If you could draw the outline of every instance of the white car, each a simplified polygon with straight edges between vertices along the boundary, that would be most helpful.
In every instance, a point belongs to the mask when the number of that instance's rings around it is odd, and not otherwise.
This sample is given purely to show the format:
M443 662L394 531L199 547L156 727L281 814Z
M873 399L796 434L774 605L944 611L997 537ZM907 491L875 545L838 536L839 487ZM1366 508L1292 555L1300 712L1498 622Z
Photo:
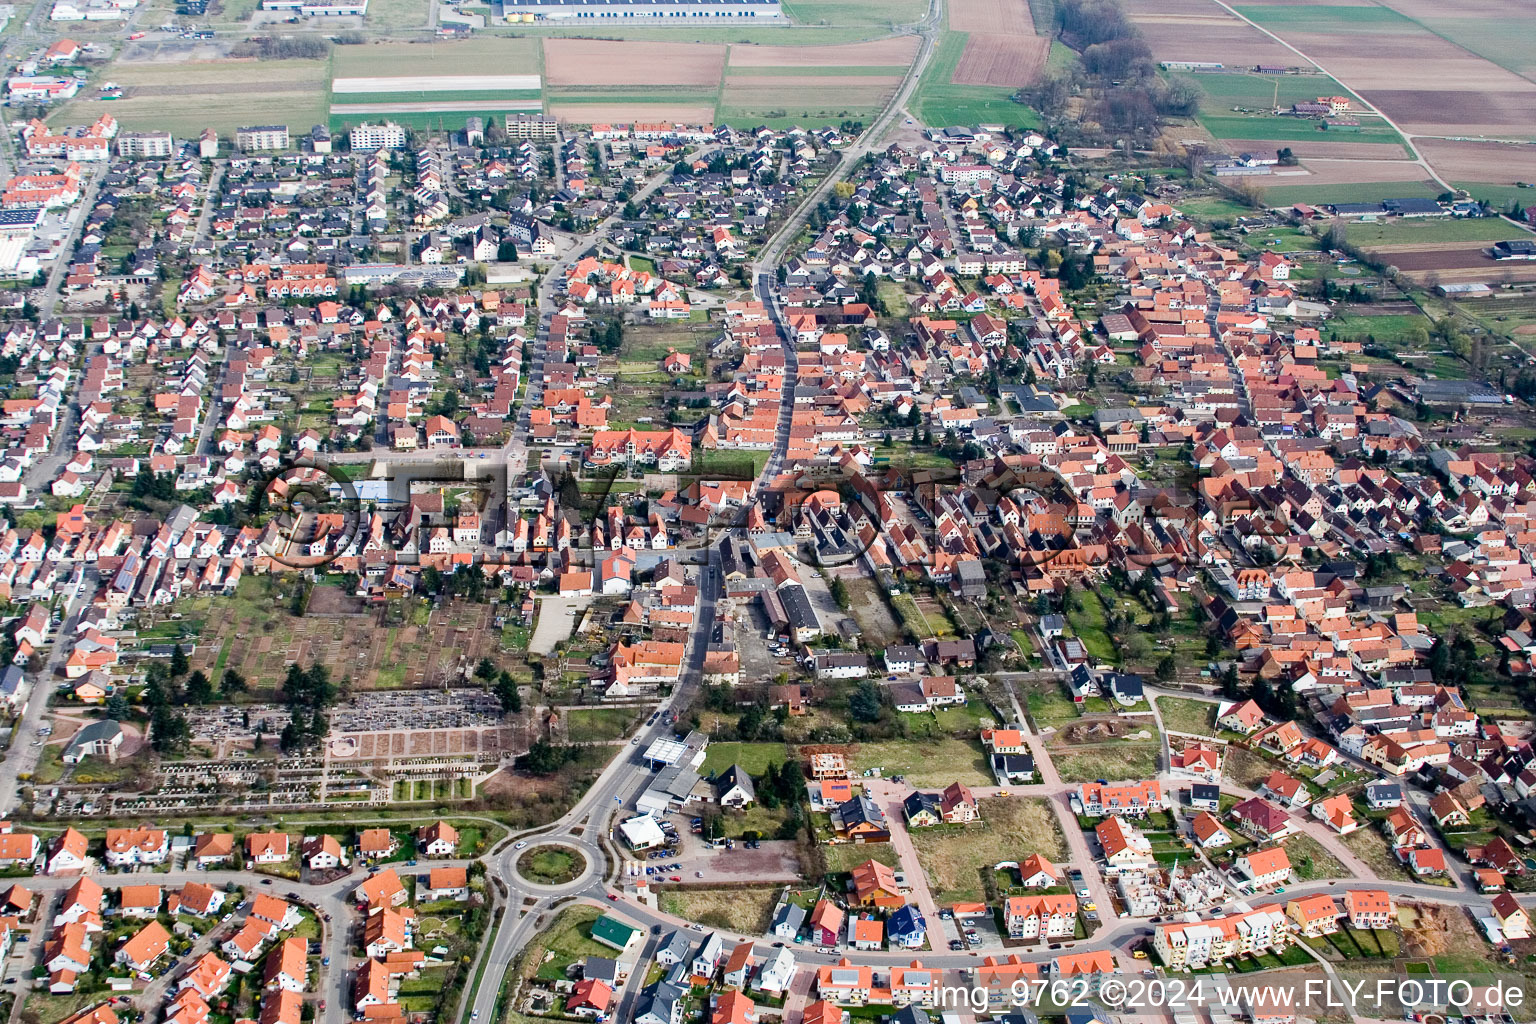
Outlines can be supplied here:
M524 848L529 844L524 840L520 840L514 844L514 850L520 850Z
M1089 889L1085 887L1078 890L1076 895L1080 898L1087 898L1091 895Z

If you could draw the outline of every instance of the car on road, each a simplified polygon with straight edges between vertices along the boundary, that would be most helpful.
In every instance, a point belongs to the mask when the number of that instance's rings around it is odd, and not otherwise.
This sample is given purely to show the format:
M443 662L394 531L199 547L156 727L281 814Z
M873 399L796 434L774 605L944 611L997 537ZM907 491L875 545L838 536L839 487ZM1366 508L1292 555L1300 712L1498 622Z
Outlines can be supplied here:
M331 959L328 955L322 958L322 966L327 967L330 965Z
M619 900L619 896L615 893L611 892L607 894L607 898L611 900L616 902Z
M319 1008L323 1013L327 1008L327 1001L322 998L319 1002Z
M269 878L263 878L260 883L260 884L269 886L273 884L273 879Z

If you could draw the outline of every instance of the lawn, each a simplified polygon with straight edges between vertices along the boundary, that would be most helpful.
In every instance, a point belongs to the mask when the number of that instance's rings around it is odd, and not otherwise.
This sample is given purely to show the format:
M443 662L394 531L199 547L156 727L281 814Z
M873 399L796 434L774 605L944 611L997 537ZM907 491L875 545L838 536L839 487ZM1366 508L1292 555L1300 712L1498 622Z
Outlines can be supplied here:
M910 836L936 901L942 905L958 901L982 901L985 896L984 880L1000 861L1021 861L1035 852L1061 864L1068 854L1054 814L1045 798L1006 797L980 800L982 825L944 826L911 829Z
M517 863L517 872L532 882L545 885L558 885L575 880L585 868L585 860L579 852L567 847L550 845L534 848L522 854Z
M1285 840L1285 848L1292 865L1294 876L1299 881L1306 881L1350 878L1351 874L1337 858L1325 849L1311 835L1301 834Z
M567 712L567 734L570 742L599 742L616 740L625 736L638 716L633 708L606 707L573 709Z
M1151 778L1157 774L1159 754L1162 748L1160 743L1118 742L1053 749L1049 754L1063 782L1071 783L1090 782L1099 779L1115 780Z
M1080 717L1081 712L1075 702L1063 692L1059 685L1050 684L1048 688L1036 688L1032 685L1025 695L1026 709L1039 728L1043 730L1051 726L1058 726L1075 720ZM1043 687L1046 684L1035 684Z
M1115 647L1106 627L1105 611L1104 606L1096 591L1086 591L1078 594L1072 609L1067 612L1066 617L1074 635L1081 641L1088 655L1097 662L1106 664L1115 662Z
M603 913L599 908L577 905L564 909L549 927L543 930L528 948L527 964L537 965L537 977L546 980L559 980L567 977L567 967L589 956L605 957L612 955L613 949L591 939L591 925ZM548 960L544 959L546 952L554 955Z
M871 768L880 768L885 777L902 773L912 786L946 786L956 781L971 785L994 785L985 752L977 740L961 740L947 737L933 740L895 740L859 745L851 758L850 766L855 775Z
M725 770L733 764L740 764L750 775L761 776L770 763L784 763L791 759L786 744L768 742L758 743L726 742L710 744L706 749L706 756L700 773L707 776Z
M1164 727L1168 732L1179 732L1214 737L1218 731L1214 721L1217 704L1188 698L1160 697L1155 700Z
M664 891L660 893L660 909L666 913L713 928L718 928L749 935L766 933L781 890L780 886L721 890L690 890Z
M1323 331L1346 339L1363 338L1368 335L1380 342L1403 342L1410 334L1422 330L1427 332L1433 325L1427 317L1417 314L1363 315L1353 313L1335 317L1324 322Z
M827 873L832 874L849 873L856 866L870 860L892 867L898 867L900 863L898 855L889 843L863 844L845 844L826 845L822 847Z
M909 108L919 120L932 127L994 123L1027 128L1037 127L1041 122L1034 111L1012 99L1012 88L952 84L951 79L965 47L969 33L946 31L942 35L912 96Z
M927 610L921 608L910 594L903 593L892 596L890 600L891 606L900 619L903 626L913 638L920 640L953 636L955 632L954 626L944 614L930 605Z
M1217 196L1210 196L1183 200L1177 203L1177 208L1187 216L1203 220L1231 220L1239 217L1256 215L1257 211L1242 203Z
M1348 224L1347 230L1348 241L1365 249L1373 245L1470 241L1496 241L1531 237L1531 232L1522 229L1501 218L1459 218L1402 219L1369 223L1357 222Z
M696 473L728 480L754 480L762 472L770 453L766 451L707 449L695 448L692 470Z

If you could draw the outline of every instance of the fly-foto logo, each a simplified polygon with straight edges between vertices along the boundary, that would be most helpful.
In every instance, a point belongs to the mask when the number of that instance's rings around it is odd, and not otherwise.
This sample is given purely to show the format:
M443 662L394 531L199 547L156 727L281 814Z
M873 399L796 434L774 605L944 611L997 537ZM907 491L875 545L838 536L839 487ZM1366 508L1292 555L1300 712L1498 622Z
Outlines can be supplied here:
M280 465L254 493L253 510L258 521L273 529L273 534L263 540L273 561L293 569L308 570L322 568L349 550L361 528L362 504L355 487L348 477L321 463L309 460L299 460Z

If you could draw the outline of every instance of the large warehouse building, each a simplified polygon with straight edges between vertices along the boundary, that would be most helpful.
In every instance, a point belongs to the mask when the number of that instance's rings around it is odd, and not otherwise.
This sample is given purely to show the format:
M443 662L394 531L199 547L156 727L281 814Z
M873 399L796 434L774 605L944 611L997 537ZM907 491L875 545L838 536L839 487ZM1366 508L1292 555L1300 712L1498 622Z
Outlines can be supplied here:
M611 20L639 20L665 22L681 19L738 20L783 20L783 15L779 0L503 0L503 15L509 21Z

